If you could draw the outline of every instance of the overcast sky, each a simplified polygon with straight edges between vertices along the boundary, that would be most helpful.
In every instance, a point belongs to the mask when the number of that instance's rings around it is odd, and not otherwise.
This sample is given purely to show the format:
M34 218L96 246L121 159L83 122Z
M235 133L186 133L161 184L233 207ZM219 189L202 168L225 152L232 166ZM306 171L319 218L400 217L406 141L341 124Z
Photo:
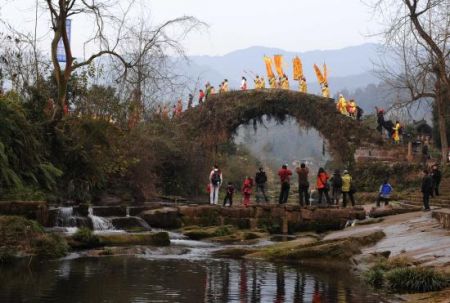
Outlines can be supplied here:
M220 55L235 50L255 46L275 47L291 51L304 51L320 49L332 49L361 44L367 42L376 42L375 38L368 38L367 34L376 32L378 25L373 19L369 8L359 0L278 0L270 1L262 0L256 1L250 0L142 0L151 12L152 24L157 24L165 20L184 15L191 15L207 23L209 28L200 32L192 34L184 43L189 55ZM34 19L34 9L36 0L0 0L0 17L15 25L23 30L31 30ZM89 32L86 21L77 16L73 21L72 44L75 51L75 56L82 56L82 44ZM42 8L39 14L38 31L42 37L49 33L49 16ZM49 49L47 40L43 38L41 47ZM42 4L44 0L38 0Z

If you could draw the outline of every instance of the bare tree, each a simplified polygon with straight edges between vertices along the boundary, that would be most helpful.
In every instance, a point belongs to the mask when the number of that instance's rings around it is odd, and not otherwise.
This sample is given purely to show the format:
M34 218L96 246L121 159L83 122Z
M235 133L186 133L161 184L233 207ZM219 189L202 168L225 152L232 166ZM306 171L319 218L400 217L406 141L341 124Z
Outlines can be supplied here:
M187 60L184 47L182 43L188 34L195 30L200 29L206 25L192 16L184 16L169 20L159 25L155 26L150 25L148 16L144 15L137 19L137 24L132 24L127 28L126 49L123 50L124 56L131 62L132 68L129 69L127 76L122 82L123 89L119 90L123 93L133 97L133 102L137 102L142 111L150 107L162 95L166 95L173 91L182 89L184 84L181 72L177 67L179 60Z
M54 35L51 44L51 58L54 69L55 77L58 89L58 98L56 114L54 118L58 119L62 117L62 110L66 102L67 86L73 72L78 69L86 66L90 64L97 58L108 55L120 61L126 72L131 65L117 50L119 45L123 39L123 27L128 13L134 1L130 1L121 18L117 17L112 11L112 7L115 5L113 1L103 0L45 0L46 7L50 13L52 28ZM93 18L96 28L94 36L85 43L96 42L98 50L88 57L81 61L76 61L73 55L66 26L67 20L76 15L80 15ZM58 44L61 39L63 43L66 60L64 69L63 70L57 56L57 52ZM109 22L116 27L117 36L113 39L109 39L106 34L105 24Z
M48 74L50 63L46 58L46 56L36 47L36 40L32 34L22 33L17 31L13 28L5 23L1 23L4 25L4 31L0 33L0 69L2 72L4 78L10 82L12 88L19 93L23 95L26 95L27 88L36 84L41 76Z
M441 152L442 162L447 162L448 145L446 127L446 111L447 105L450 101L450 51L449 47L450 29L450 1L446 0L378 0L373 2L373 7L380 15L388 25L383 33L385 38L386 44L401 65L400 69L393 67L391 62L383 66L383 77L392 87L409 92L409 99L399 102L398 106L408 106L415 102L421 102L431 99L438 113L438 122L441 145Z

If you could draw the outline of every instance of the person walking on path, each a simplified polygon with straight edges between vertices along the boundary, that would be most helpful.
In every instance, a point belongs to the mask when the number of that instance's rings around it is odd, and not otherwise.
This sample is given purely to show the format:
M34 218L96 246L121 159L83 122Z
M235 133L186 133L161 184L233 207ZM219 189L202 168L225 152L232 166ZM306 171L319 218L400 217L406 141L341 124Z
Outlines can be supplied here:
M424 143L422 147L422 158L421 160L423 167L427 168L427 161L430 159L429 148L428 144Z
M288 165L284 164L280 170L279 169L278 174L280 178L281 187L279 199L279 204L283 204L287 203L289 195L290 187L290 177L292 174L291 170L287 169Z
M210 204L213 205L217 205L219 196L219 192L223 179L222 173L221 172L217 165L214 165L214 166L209 176L210 184Z
M298 176L299 194L299 203L302 207L309 204L309 183L308 178L309 170L306 166L305 163L301 163L300 167L296 167L296 172Z
M340 200L342 195L342 178L339 170L337 168L330 179L331 184L332 188L332 201L335 205L339 205Z
M256 190L256 202L259 203L261 199L261 194L266 202L270 202L266 195L266 190L267 176L263 168L261 166L255 176Z
M386 207L389 203L391 194L393 190L392 186L389 184L387 178L380 187L379 192L379 193L376 204L377 207L380 207L380 203L383 202Z
M330 204L329 192L329 188L328 183L329 177L328 175L322 167L320 167L318 173L317 178L316 187L319 193L319 198L318 203L321 204L323 195L325 195L327 204Z
M432 166L432 170L431 174L433 182L433 194L437 196L439 196L439 187L441 182L442 176L442 174L437 164L436 164Z
M342 184L343 204L344 209L347 205L347 198L351 198L350 199L352 206L355 206L354 193L354 189L352 185L352 178L348 171L344 170L342 178Z
M250 203L251 193L252 195L253 183L254 183L252 178L250 177L246 177L243 183L242 191L243 195L243 203L245 207L248 207Z
M233 203L233 197L235 189L232 183L230 182L228 182L226 190L226 195L224 199L223 204L224 207L227 206L231 207Z
M425 169L423 172L424 175L422 181L421 187L421 191L423 195L423 207L424 211L429 211L430 209L429 201L430 197L433 193L433 182L432 178L429 174L428 170Z

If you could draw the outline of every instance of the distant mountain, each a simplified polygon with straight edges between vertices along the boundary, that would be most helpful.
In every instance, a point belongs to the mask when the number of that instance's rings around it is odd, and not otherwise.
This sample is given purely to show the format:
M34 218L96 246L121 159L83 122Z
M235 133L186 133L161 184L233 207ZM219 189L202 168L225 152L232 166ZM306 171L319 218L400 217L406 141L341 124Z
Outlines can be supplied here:
M331 91L335 91L345 89L354 89L378 82L376 78L371 74L373 67L373 62L377 57L378 44L369 43L361 45L334 50L299 52L291 52L280 49L257 46L235 51L222 56L195 56L189 57L190 63L182 67L183 72L203 85L207 81L216 86L224 79L228 79L232 87L238 87L242 76L249 78L256 74L265 75L265 68L263 60L264 55L272 56L276 54L284 55L285 65L284 69L289 78L292 78L292 60L297 54L302 59L305 75L311 87L311 91L318 91L318 87L313 85L317 80L312 67L314 63L320 65L325 61L329 69L329 79ZM292 81L291 85L296 86L296 84Z

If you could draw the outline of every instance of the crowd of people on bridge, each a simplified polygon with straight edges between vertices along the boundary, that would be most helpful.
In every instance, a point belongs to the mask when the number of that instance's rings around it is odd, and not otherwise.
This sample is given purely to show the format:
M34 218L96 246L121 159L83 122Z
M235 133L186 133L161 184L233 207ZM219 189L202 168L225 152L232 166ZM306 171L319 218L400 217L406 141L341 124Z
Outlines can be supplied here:
M283 57L280 55L275 55L273 60L266 56L264 57L267 73L267 84L265 78L261 75L256 74L250 71L243 71L247 76L242 76L239 89L243 91L251 89L259 90L268 88L290 90L290 84L289 78L283 70ZM173 105L158 105L156 109L156 114L164 119L175 118L179 117L184 110L194 107L194 98L193 93L189 94L185 109L184 109L182 100L180 99ZM228 79L224 79L217 87L213 86L208 80L202 89L198 89L198 106L201 107L212 95L230 92L229 82ZM353 99L347 101L342 94L340 94L336 106L337 110L342 114L357 120L361 120L363 111L356 103ZM298 91L304 93L308 93L308 86L306 78L303 72L303 67L300 58L295 57L293 61L293 80L298 82ZM320 87L320 95L326 98L331 98L331 95L328 82L328 74L326 64L324 64L322 69L315 64L313 65ZM253 82L252 88L246 77L251 77ZM278 78L272 70L274 64L278 75Z

